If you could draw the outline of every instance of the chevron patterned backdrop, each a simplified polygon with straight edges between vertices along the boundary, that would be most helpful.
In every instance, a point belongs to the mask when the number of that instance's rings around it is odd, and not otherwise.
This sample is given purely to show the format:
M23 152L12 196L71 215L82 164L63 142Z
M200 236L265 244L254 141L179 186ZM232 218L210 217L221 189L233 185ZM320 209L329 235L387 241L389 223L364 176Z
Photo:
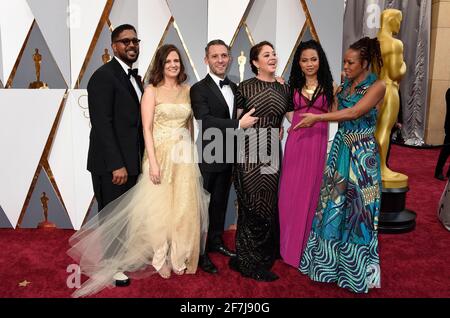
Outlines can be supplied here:
M146 78L157 48L168 42L178 46L187 65L188 81L191 85L206 75L207 68L203 61L205 44L210 40L220 38L231 45L234 58L230 73L232 80L239 81L237 58L242 50L247 57L252 45L266 39L275 45L279 59L278 74L287 77L289 74L293 52L300 41L313 38L320 40L328 55L335 80L340 80L344 0L130 0L0 0L0 150L0 227L36 228L38 223L44 219L41 197L44 191L48 198L49 220L59 228L78 229L97 209L92 190L90 175L86 169L86 163L90 125L88 111L86 86L91 75L101 64L106 48L111 55L110 41L111 29L123 23L135 24L142 42L138 67L142 76ZM50 89L28 89L29 84L37 79L33 57L36 48L42 56L40 78ZM233 224L235 217L235 195L231 193L227 225ZM252 77L249 65L246 65L245 78Z

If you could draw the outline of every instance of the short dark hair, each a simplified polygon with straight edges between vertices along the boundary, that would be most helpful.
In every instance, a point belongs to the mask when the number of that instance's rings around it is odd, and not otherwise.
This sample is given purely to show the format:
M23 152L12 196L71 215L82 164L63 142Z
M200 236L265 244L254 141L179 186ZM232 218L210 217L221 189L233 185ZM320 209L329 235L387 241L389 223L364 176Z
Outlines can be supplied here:
M228 51L229 52L230 52L230 48L224 41L219 39L215 39L215 40L210 41L205 48L205 55L208 56L209 50L210 47L214 45L221 45L226 47Z
M137 32L135 28L135 27L129 24L122 24L114 29L111 35L111 42L114 43L119 37L122 32L126 30L133 30L136 34Z
M178 55L180 59L180 71L178 75L177 80L178 84L185 82L187 78L185 71L185 67L179 50L175 45L171 44L167 44L162 46L157 50L152 67L150 73L149 79L149 83L156 87L159 83L163 81L164 77L164 69L167 57L174 50Z
M257 61L262 48L267 45L274 49L274 47L270 42L266 41L263 41L253 46L250 51L250 65L253 73L257 75L258 73L258 69L253 63L253 61Z

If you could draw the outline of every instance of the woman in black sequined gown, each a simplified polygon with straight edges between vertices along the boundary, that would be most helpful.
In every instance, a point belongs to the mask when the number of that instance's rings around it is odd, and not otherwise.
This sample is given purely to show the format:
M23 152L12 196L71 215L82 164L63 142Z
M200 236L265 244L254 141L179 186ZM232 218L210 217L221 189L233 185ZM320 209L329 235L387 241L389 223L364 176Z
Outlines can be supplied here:
M277 202L278 185L280 174L280 153L281 149L279 137L280 129L285 113L293 111L288 86L278 83L275 78L277 59L273 46L268 42L261 42L253 47L250 52L250 61L253 72L258 76L241 83L236 94L236 104L239 116L255 108L254 116L259 118L258 122L251 128L244 130L239 139L243 142L238 142L238 161L235 165L234 174L234 182L238 199L238 214L236 240L237 257L230 259L230 267L247 277L262 281L274 281L279 277L270 271L275 259L279 254L279 232Z

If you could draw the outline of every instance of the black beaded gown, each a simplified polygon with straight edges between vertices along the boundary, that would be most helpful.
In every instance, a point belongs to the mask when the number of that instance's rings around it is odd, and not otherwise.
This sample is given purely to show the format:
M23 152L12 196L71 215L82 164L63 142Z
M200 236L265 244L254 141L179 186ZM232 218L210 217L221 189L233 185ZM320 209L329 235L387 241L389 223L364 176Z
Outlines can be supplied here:
M243 114L255 108L256 112L252 115L260 119L252 128L244 130L238 139L237 163L234 168L234 183L238 200L238 214L236 238L236 247L237 257L230 260L230 266L245 276L260 280L275 280L261 277L270 270L279 253L279 231L277 201L277 197L280 172L281 147L279 137L279 132L285 113L293 110L288 86L275 82L267 82L254 78L241 82L236 95L236 107L243 110Z

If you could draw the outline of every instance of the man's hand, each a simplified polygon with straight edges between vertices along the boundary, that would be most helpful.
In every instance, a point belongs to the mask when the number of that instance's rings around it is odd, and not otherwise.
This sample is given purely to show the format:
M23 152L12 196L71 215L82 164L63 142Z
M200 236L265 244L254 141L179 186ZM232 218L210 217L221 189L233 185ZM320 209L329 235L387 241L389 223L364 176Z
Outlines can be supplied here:
M260 118L254 117L252 115L256 110L257 109L253 108L240 119L239 124L240 128L245 129L253 126L259 119Z
M278 82L283 85L285 84L285 81L283 77L277 76L275 78L277 82Z
M116 170L112 172L113 177L112 179L112 183L116 185L122 185L126 183L128 178L128 174L126 168L124 167L121 168Z

